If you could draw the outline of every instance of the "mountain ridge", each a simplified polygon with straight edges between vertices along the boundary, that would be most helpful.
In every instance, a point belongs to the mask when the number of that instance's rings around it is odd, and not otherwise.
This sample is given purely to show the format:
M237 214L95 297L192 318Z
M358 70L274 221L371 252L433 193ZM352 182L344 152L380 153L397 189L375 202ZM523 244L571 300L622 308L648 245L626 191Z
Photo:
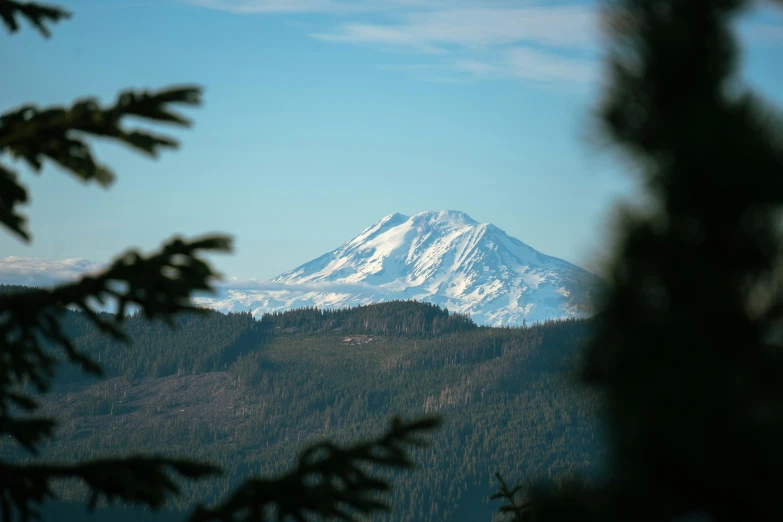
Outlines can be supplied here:
M395 300L415 300L432 303L470 316L479 324L499 326L591 315L594 297L601 284L600 278L583 269L564 260L543 254L490 223L479 223L461 210L423 211L412 216L395 213L383 217L337 248L271 279L266 286L228 288L216 297L198 299L198 304L224 311L250 310L255 314L305 307L337 308Z

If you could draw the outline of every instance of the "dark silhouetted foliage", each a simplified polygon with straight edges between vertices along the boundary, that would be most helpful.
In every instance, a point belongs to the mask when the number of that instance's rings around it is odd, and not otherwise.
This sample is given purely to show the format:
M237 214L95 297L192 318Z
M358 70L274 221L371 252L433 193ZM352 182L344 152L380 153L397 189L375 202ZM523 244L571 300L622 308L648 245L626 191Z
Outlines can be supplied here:
M783 307L780 218L783 201L783 121L779 112L742 85L737 76L739 55L731 24L754 2L739 0L618 0L604 3L604 22L612 43L608 70L612 79L600 112L605 133L637 167L636 171L654 203L644 210L627 211L622 219L619 245L609 272L609 287L585 361L585 380L604 392L609 440L609 481L594 490L574 484L557 491L546 488L532 489L531 521L669 521L700 514L714 521L767 521L783 519L783 506L779 498L783 460Z

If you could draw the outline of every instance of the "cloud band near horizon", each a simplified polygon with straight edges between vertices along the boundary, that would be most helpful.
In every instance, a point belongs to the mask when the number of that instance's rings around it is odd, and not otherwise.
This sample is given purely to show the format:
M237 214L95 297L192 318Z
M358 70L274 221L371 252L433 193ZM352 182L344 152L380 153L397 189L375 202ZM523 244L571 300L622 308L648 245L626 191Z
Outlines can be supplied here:
M0 259L0 284L36 287L50 287L74 281L80 277L108 267L108 263L101 263L79 258L58 260L54 259L12 256ZM234 290L257 291L275 291L294 290L300 292L324 292L357 293L369 291L376 294L383 291L378 287L362 283L319 282L302 284L290 284L261 279L242 279L228 277L214 285L218 291Z

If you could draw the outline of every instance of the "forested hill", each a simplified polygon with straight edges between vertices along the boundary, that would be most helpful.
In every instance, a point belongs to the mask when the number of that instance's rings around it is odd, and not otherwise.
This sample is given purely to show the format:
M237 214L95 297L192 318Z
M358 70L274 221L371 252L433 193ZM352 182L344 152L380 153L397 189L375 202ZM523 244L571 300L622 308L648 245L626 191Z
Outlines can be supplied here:
M298 333L330 333L336 331L353 334L362 334L431 337L451 333L468 331L478 327L466 314L452 313L433 304L414 301L392 301L382 303L351 308L320 310L316 308L306 308L263 315L261 322L263 327L275 327Z
M37 290L37 287L31 287L22 285L18 285L0 284L0 295L7 294L13 294L33 290Z
M131 349L108 338L79 312L66 311L66 332L77 339L76 345L94 356L105 368L109 376L157 377L225 370L241 356L253 352L272 339L308 335L319 337L339 335L372 335L393 338L431 339L479 329L467 316L448 312L434 305L412 301L396 301L347 309L333 310L303 309L264 315L260 321L253 318L250 313L222 313L205 309L200 313L182 314L176 318L174 329L159 321L150 322L140 314L134 314L126 318L123 328L133 341ZM66 369L58 380L58 385L80 379L80 374L73 369Z
M72 370L60 372L57 388L45 397L45 413L62 419L58 438L45 448L42 457L60 460L137 452L175 454L218 463L228 471L226 477L192 484L175 506L183 510L199 499L218 499L247 474L274 474L289 467L301 447L323 437L345 443L380 433L393 413L409 418L428 413L443 414L447 423L433 438L433 447L416 452L419 470L399 477L392 499L396 508L387 520L427 521L444 520L490 520L498 505L487 498L497 487L493 474L500 470L510 481L535 477L554 480L566 473L596 476L602 452L595 420L596 396L588 390L574 388L569 378L584 338L590 333L590 320L571 320L511 329L477 327L467 318L424 303L394 302L340 311L300 310L253 319L248 313L223 314L210 311L179 316L175 330L137 315L126 318L125 327L133 342L130 347L114 342L90 326L79 312L66 312L67 327L77 346L96 357L108 370L105 381L89 381ZM66 499L79 500L81 489L64 491Z

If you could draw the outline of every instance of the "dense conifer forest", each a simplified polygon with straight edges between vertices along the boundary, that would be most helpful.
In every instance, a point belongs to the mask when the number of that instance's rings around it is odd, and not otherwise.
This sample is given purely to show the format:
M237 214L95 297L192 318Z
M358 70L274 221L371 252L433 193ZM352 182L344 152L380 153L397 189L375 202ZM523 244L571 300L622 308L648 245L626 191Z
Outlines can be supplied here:
M197 499L218 500L248 474L274 475L288 468L301 449L321 437L347 443L375 435L391 414L411 418L424 414L442 414L447 423L433 435L433 447L416 451L417 471L396 479L389 520L491 520L499 502L488 499L498 486L494 473L500 470L509 481L536 479L555 481L570 477L597 478L603 449L596 425L597 396L572 384L578 351L593 323L583 320L569 320L516 328L477 327L469 318L422 302L392 302L344 310L326 311L307 309L268 315L257 321L248 313L223 314L212 311L177 316L173 330L161 322L150 322L138 314L126 317L125 328L133 344L121 345L96 329L80 312L65 312L67 328L77 347L101 362L107 372L103 379L88 378L73 369L62 368L41 412L62 419L58 436L42 450L45 457L60 461L121 454L152 453L214 462L228 471L226 477L189 483L175 506L183 511ZM48 520L81 519L81 507L48 509ZM83 499L84 492L70 485L63 498L75 502ZM151 521L177 519L176 513L142 517ZM140 513L116 508L114 516L138 517Z

